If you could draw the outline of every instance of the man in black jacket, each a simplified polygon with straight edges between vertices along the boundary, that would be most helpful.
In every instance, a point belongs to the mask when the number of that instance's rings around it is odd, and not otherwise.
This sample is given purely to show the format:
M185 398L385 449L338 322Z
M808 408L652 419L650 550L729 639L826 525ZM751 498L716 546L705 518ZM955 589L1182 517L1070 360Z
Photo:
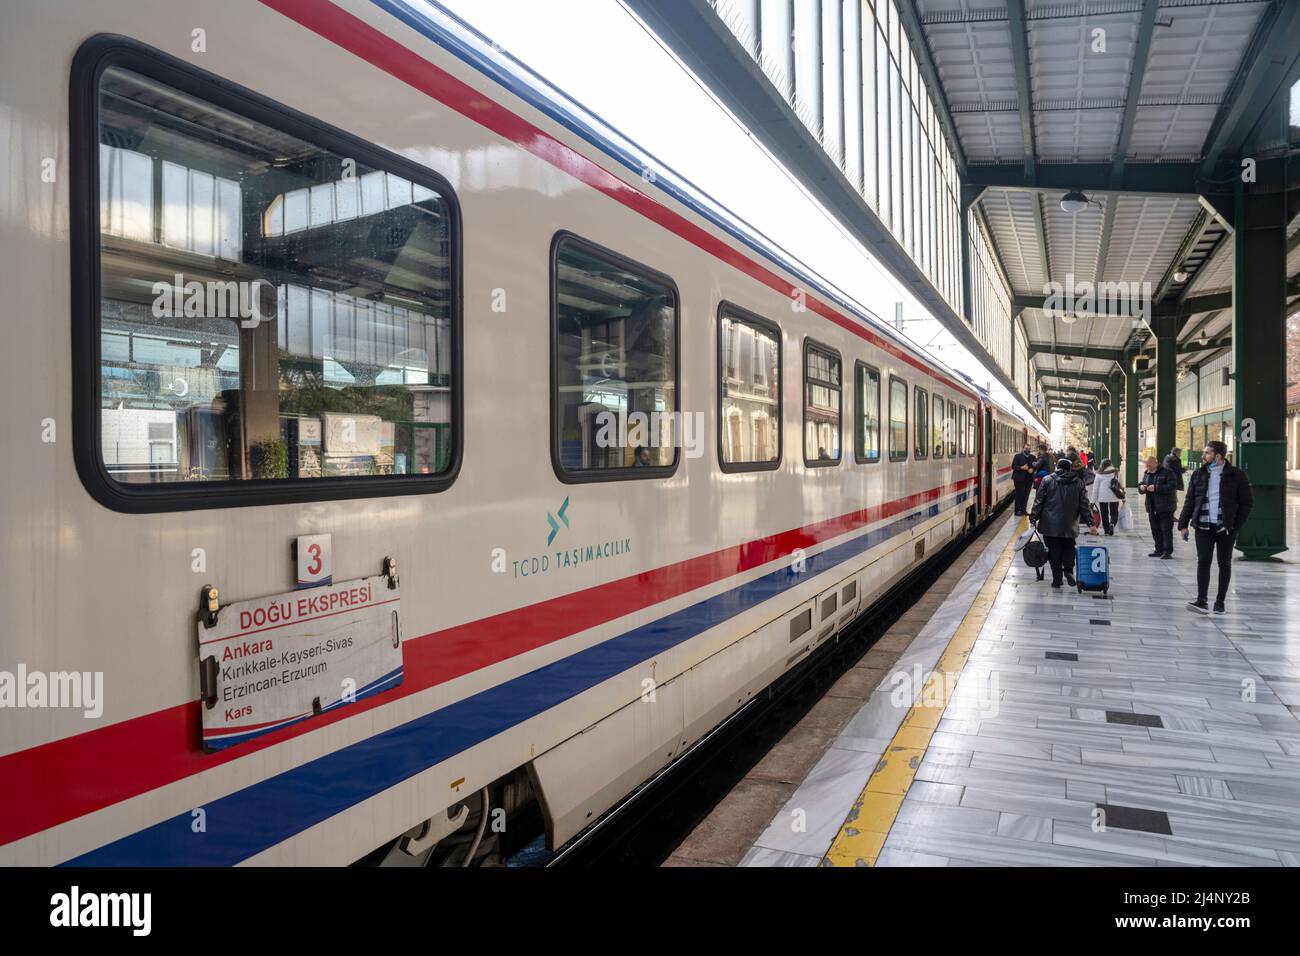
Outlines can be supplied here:
M1175 446L1165 458L1163 462L1164 466L1168 468L1175 477L1177 490L1181 491L1185 489L1184 478L1184 468L1182 460L1182 451L1179 447Z
M1174 516L1176 509L1176 477L1167 465L1162 465L1154 455L1147 459L1145 472L1138 485L1139 492L1144 498L1155 547L1148 557L1172 558Z
M1245 522L1253 506L1253 495L1247 475L1226 461L1226 445L1220 441L1209 441L1203 451L1203 466L1193 473L1178 522L1179 529L1187 541L1189 524L1195 527L1198 562L1197 574L1198 592L1197 600L1188 604L1197 613L1209 613L1207 602L1211 559L1217 557L1218 571L1218 589L1213 611L1222 613L1231 575L1231 558L1236 536Z
M1053 588L1062 588L1062 575L1071 587L1075 587L1075 540L1078 534L1078 521L1083 520L1093 533L1091 508L1083 482L1067 457L1057 461L1057 470L1042 481L1037 493L1029 520L1039 531L1048 549Z
M1014 514L1018 516L1024 515L1035 472L1035 466L1036 459L1031 455L1029 442L1025 442L1023 450L1014 457L1012 463L1012 476L1014 487Z

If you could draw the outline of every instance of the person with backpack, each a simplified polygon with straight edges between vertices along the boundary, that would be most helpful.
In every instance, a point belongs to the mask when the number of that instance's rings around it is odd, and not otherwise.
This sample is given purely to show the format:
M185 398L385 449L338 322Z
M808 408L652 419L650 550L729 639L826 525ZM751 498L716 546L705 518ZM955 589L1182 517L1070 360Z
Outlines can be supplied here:
M1147 459L1146 470L1138 485L1139 494L1144 496L1155 548L1148 557L1168 559L1173 556L1173 529L1176 506L1176 479L1172 471L1153 455Z
M1118 471L1112 464L1110 459L1104 459L1101 463L1100 469L1092 486L1094 498L1099 507L1104 534L1112 537L1118 521L1118 510L1125 497L1124 488L1118 477Z
M1049 553L1049 561L1052 571L1052 587L1058 589L1063 586L1062 577L1071 587L1075 587L1075 540L1078 536L1080 520L1088 525L1090 532L1094 534L1091 506L1083 483L1069 458L1058 460L1056 472L1044 479L1037 492L1029 520L1042 537Z
M1236 537L1253 508L1253 492L1247 474L1226 460L1227 449L1224 442L1213 440L1208 442L1203 453L1203 466L1193 473L1177 526L1187 541L1189 525L1195 526L1198 563L1197 572L1198 598L1188 604L1189 608L1204 615L1210 612L1207 602L1211 560L1217 558L1218 570L1218 591L1213 609L1215 613L1225 613L1224 604L1231 576L1231 558Z

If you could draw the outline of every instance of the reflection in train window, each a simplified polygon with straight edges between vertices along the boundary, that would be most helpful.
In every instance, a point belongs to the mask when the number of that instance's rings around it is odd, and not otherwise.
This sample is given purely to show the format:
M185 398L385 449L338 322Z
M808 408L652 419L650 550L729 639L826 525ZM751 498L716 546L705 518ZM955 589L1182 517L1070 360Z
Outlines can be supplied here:
M945 405L943 397L935 393L933 397L933 412L931 422L931 442L933 458L940 459L945 455L944 420L944 411Z
M906 382L891 376L890 383L890 401L889 405L890 427L889 449L891 461L898 461L907 459L908 439L908 387Z
M856 364L857 396L857 421L855 451L855 459L861 463L875 462L880 460L880 373L875 369L860 362Z
M929 397L927 391L918 387L914 391L914 404L915 412L913 457L918 460L927 458L929 436L928 417L929 407Z
M693 431L694 421L685 421L677 406L677 292L668 278L569 235L563 236L554 244L554 453L558 471L567 478L648 477L670 473L676 464L680 444L701 439Z
M838 353L808 341L805 345L805 378L804 399L805 463L811 466L833 465L840 460L841 408L841 361Z
M122 67L106 69L99 88L98 180L100 231L99 371L100 451L107 474L123 484L441 474L453 460L452 209L439 191L331 151Z
M777 467L781 452L781 417L779 404L781 392L780 332L776 326L724 304L719 317L720 458L722 471L754 470Z

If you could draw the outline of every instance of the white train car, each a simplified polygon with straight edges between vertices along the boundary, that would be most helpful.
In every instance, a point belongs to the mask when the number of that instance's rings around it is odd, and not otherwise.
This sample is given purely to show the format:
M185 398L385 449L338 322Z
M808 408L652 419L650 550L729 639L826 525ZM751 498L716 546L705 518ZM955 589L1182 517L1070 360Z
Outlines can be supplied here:
M449 809L539 801L551 845L563 843L822 643L1004 496L982 472L1006 417L966 382L842 303L668 175L648 183L635 149L435 6L415 11L390 0L242 0L225 4L56 0L8 6L0 53L11 187L0 196L7 363L0 629L0 780L0 864L346 864L409 834L423 853L464 820Z

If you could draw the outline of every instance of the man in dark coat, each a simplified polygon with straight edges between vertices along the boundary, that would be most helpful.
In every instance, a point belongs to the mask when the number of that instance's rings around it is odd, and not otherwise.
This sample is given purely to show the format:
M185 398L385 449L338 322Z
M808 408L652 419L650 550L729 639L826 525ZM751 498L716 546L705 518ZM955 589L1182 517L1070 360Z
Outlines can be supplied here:
M1173 529L1176 506L1176 479L1172 471L1152 455L1147 459L1145 472L1139 482L1138 491L1144 497L1155 548L1148 556L1169 559L1173 555Z
M1218 589L1213 611L1222 613L1231 575L1231 558L1236 536L1247 519L1253 506L1253 493L1247 475L1226 460L1226 445L1220 441L1209 441L1203 451L1203 466L1193 473L1178 522L1179 529L1187 541L1189 524L1195 527L1198 562L1197 574L1198 592L1197 600L1188 604L1191 609L1200 613L1209 613L1207 602L1211 560L1217 556L1218 572Z
M1165 458L1163 462L1164 466L1168 468L1175 477L1177 490L1181 491L1185 489L1184 478L1184 468L1182 460L1182 451L1179 447L1175 446Z
M1091 507L1080 475L1073 470L1071 459L1063 458L1057 462L1057 470L1043 480L1037 492L1029 520L1039 531L1049 552L1053 588L1062 588L1062 576L1071 587L1075 587L1075 540L1078 534L1078 522L1083 520L1093 531Z
M1014 514L1020 516L1026 514L1026 507L1034 476L1036 459L1031 455L1029 442L1025 442L1022 452L1015 455L1011 464L1014 489Z

